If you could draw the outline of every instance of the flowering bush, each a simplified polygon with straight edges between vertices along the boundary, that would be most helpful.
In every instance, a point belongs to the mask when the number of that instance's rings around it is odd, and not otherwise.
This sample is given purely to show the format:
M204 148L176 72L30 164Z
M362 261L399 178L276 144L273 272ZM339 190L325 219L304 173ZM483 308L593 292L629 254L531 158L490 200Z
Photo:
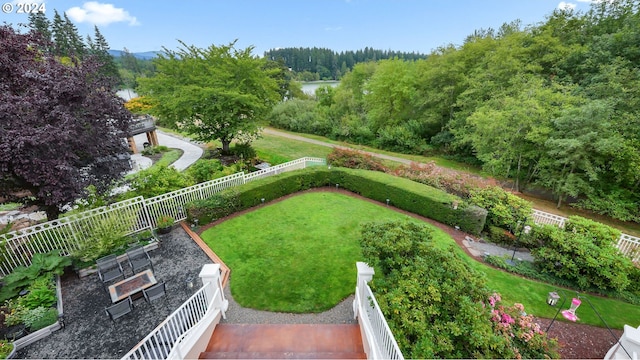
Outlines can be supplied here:
M434 161L424 164L411 162L409 165L401 165L394 170L393 174L397 176L402 177L434 187L438 188L465 198L470 196L471 191L475 189L481 189L492 186L497 186L498 184L494 179L487 179L477 176L449 169L446 169L436 165Z
M513 352L513 358L523 359L559 358L557 339L550 339L537 322L534 322L534 317L525 313L523 304L517 303L509 307L500 304L501 298L499 294L495 293L489 297L488 302L492 309L491 314L491 321L493 325L495 333L505 338Z
M349 168L370 170L375 171L387 172L388 168L383 165L381 161L371 155L362 151L354 150L343 148L335 148L331 153L327 155L327 161L330 165Z
M149 99L143 96L137 97L127 101L124 105L128 110L135 114L145 114L149 112L153 105Z

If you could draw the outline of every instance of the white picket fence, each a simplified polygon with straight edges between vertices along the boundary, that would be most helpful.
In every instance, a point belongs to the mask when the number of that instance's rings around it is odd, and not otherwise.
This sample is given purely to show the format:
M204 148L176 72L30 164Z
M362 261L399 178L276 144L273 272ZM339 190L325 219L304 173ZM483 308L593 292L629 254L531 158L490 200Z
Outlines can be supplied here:
M617 243L617 246L621 253L630 258L635 263L640 263L640 238L622 233ZM542 225L556 225L563 228L568 218L534 209L533 212L533 219L535 224Z
M242 172L167 193L148 199L138 197L43 223L30 227L0 235L0 276L6 276L16 267L30 265L33 254L44 253L54 250L60 250L63 255L69 255L85 241L91 241L92 232L96 227L103 226L109 221L130 222L127 235L155 228L158 217L165 215L171 216L178 222L186 219L187 215L185 209L186 204L195 200L205 199L227 188L243 184L256 179L315 165L326 165L326 160L322 158L306 157L248 174Z
M394 337L378 304L374 294L368 284L374 274L373 268L362 262L356 262L358 272L354 303L353 302L354 315L358 320L360 326L364 349L368 359L373 360L381 359L404 360L404 357Z

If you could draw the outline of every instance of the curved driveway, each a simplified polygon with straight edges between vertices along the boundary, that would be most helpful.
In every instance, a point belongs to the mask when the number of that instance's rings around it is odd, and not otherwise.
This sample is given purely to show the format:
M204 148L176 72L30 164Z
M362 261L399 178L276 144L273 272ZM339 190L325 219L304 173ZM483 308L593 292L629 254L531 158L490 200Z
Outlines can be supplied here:
M183 171L198 160L203 155L203 149L199 146L187 140L180 138L176 135L165 133L159 130L156 130L159 144L171 148L181 149L183 152L182 156L170 165L180 171ZM145 133L134 136L134 138L138 150L141 151L145 142L148 142ZM147 167L147 161L143 159L135 160L144 162L139 164L139 170L150 166L150 159Z

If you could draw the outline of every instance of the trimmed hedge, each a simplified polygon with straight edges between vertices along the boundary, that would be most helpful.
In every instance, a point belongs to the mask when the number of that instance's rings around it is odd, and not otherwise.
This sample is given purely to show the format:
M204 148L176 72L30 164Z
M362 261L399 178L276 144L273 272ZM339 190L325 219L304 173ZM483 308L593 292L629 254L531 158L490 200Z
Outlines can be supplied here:
M339 187L371 199L385 203L389 198L389 204L398 208L427 217L451 226L458 226L461 230L478 235L485 225L487 213L485 209L469 204L460 198L437 189L405 179L382 173L355 169L314 167L285 173L254 181L250 183L222 191L208 199L193 202L187 206L190 219L197 218L200 224L206 224L233 213L261 204L263 199L267 202L300 191L325 186ZM452 204L458 202L458 207L454 210Z

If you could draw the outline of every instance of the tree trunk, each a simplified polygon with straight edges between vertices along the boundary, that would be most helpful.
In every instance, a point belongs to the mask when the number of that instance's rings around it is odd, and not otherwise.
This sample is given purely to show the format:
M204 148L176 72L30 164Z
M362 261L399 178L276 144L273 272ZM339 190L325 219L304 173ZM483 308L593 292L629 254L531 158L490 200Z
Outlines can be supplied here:
M54 205L50 205L52 206L46 206L45 205L44 210L46 213L47 217L47 221L57 220L60 214L60 211L58 207Z
M222 153L226 155L228 155L230 152L230 142L232 141L225 140L221 140L222 144Z

